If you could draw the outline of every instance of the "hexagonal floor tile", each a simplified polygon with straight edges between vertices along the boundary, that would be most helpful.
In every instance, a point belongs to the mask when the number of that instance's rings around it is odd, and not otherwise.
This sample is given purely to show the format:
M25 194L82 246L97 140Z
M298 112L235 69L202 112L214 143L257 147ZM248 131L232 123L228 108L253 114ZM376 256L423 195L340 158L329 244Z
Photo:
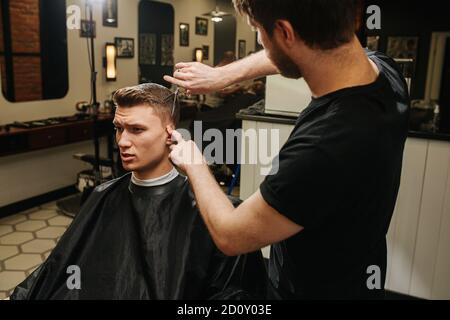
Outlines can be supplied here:
M46 223L44 221L38 220L27 220L29 221L22 222L18 224L15 226L16 230L21 231L36 231L45 227L46 227Z
M47 260L52 251L51 250L41 255L41 257L45 260Z
M69 226L73 220L73 219L66 216L59 215L56 217L52 218L48 220L49 225L52 226Z
M37 211L41 210L40 207L36 207L20 212L20 214L25 215L33 213Z
M33 239L33 237L32 233L28 232L14 232L7 235L0 237L0 245L17 245L22 244L32 239Z
M0 290L3 291L8 291L12 289L22 282L26 277L25 272L17 271L5 271L0 273Z
M17 214L18 215L9 216L11 217L4 218L0 220L0 224L5 225L14 225L21 222L26 220L26 216L25 215Z
M34 267L29 270L26 271L26 275L27 277L32 274L35 270L39 268L40 265L38 265Z
M21 254L19 255L9 259L4 262L5 268L7 270L14 270L14 271L18 270L25 271L30 269L36 266L41 264L43 262L40 255L38 254Z
M4 260L13 256L19 253L19 251L18 247L14 246L4 246L0 245L0 260Z
M44 209L56 210L57 208L56 201L54 201L43 205L41 205L41 208Z
M13 231L13 227L9 225L0 225L0 236L2 236L12 232Z
M54 248L56 246L55 245L54 241L50 240L39 239L35 239L22 245L21 248L24 253L44 253Z
M66 228L64 227L47 227L47 228L40 230L36 232L37 237L43 239L55 239L61 236L66 230Z
M29 214L28 215L29 219L34 220L46 220L53 217L57 215L57 212L54 210L42 210Z

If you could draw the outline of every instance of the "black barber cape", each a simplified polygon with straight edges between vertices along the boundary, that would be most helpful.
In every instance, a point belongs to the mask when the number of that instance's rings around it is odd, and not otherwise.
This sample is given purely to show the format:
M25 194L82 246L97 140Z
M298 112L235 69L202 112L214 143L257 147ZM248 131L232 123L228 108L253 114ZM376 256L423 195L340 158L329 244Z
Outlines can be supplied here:
M262 257L260 252L234 257L226 257L216 248L198 211L193 194L185 177L179 176L165 185L153 187L141 187L131 183L131 173L104 184L96 188L44 264L15 289L11 299L192 299L257 299L264 298L265 284L265 270ZM67 283L73 272L67 272L70 265L79 267L81 288L70 290Z

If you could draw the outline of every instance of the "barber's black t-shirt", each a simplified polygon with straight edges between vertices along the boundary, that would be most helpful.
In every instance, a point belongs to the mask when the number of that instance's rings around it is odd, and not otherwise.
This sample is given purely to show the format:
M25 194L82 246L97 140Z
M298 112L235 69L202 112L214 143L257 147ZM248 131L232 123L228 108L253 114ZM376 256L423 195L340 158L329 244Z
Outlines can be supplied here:
M303 231L288 239L272 246L269 271L273 292L272 298L294 299L299 298L350 298L377 298L383 296L386 268L386 235L396 201L400 180L404 145L407 135L409 108L409 98L406 83L394 61L383 54L368 51L368 56L378 67L380 74L373 84L342 89L313 100L299 116L292 134L274 162L272 174L266 177L260 188L262 196L268 204L294 222L304 227Z

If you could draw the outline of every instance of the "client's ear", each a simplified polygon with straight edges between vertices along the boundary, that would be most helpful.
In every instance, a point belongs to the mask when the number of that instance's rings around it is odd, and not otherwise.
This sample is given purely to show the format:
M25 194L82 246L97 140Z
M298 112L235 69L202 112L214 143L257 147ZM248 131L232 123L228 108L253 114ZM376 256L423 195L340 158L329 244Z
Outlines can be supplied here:
M172 124L170 124L166 126L167 137L166 140L166 145L172 145L172 133L175 129L175 126Z

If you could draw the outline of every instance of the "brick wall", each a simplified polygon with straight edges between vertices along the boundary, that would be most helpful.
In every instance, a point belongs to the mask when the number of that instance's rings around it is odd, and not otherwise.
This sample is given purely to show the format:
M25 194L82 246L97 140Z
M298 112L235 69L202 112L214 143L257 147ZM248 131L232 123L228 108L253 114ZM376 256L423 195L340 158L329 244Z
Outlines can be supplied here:
M40 35L39 4L39 0L10 0L10 19L11 25L12 47L13 52L28 53L40 53Z
M9 11L10 15L11 33L13 59L15 102L25 101L42 100L42 95L41 62L40 55L40 28L39 5L39 0L10 0L10 6ZM2 73L2 83L5 83L3 72Z
M41 64L40 57L17 57L13 57L14 73L15 101L23 101L42 100L41 72Z

